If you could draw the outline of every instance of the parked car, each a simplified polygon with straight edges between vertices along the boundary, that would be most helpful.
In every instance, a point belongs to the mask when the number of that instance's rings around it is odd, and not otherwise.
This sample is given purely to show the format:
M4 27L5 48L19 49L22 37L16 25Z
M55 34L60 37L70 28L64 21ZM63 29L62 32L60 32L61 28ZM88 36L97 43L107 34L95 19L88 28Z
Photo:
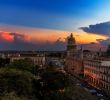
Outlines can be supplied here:
M99 97L103 97L103 94L97 93L98 98Z
M100 100L104 100L106 99L100 98Z
M92 89L88 91L90 92L90 93L94 95L98 93L97 92L95 89Z
M80 86L81 86L81 83L78 83L75 85Z

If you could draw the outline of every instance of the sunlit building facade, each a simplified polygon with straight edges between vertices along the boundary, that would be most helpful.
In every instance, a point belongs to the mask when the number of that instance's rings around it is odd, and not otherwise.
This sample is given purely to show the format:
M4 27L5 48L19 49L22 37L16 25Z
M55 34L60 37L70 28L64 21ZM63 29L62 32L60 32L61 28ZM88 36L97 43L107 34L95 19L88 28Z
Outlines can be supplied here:
M110 59L102 58L104 59L99 58L101 59L93 59L85 60L84 63L84 76L86 81L90 84L95 87L103 90L107 92L110 92Z

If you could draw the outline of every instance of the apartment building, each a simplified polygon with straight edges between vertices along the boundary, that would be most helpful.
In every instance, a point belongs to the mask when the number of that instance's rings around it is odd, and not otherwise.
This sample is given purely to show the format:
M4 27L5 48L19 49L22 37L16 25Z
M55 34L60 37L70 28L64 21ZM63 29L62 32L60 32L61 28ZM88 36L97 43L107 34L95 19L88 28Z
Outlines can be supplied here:
M106 58L102 58L98 59L92 59L86 60L88 59L84 60L84 76L86 81L93 86L102 90L107 91L105 92L110 92L110 59Z

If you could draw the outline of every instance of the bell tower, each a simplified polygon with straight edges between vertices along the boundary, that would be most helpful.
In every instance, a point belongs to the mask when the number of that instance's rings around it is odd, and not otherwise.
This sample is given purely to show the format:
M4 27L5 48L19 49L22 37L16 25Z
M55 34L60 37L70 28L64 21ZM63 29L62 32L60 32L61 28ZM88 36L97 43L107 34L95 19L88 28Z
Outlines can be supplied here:
M70 57L74 56L75 53L77 49L77 47L75 39L73 36L72 32L71 34L67 39L67 56L72 56Z

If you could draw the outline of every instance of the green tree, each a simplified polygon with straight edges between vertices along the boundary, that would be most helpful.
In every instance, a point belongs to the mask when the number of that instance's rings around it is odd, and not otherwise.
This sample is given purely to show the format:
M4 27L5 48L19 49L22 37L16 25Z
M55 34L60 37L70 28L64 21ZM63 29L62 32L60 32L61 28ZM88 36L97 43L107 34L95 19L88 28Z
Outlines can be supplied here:
M1 96L0 100L39 100L34 97L29 98L25 96L19 96L14 93L16 92L9 92L11 93L7 93Z
M32 89L33 85L32 82L34 78L32 74L28 72L16 70L14 69L9 69L4 68L0 69L0 94L9 93L14 91L17 95L31 96L33 92L33 87Z
M39 88L40 86L41 88L40 87L41 91L42 92L40 92L42 96L43 97L45 98L41 99L42 100L70 100L65 98L67 98L66 95L63 94L66 92L66 89L70 84L71 83L68 75L66 74L55 70L54 68L48 67L49 68L45 69L41 75L41 79L39 80L40 84Z
M9 64L10 60L9 58L0 58L0 67L4 67Z
M34 62L30 59L26 58L27 59L21 59L13 61L8 67L10 68L17 69L24 71L28 71L34 74L36 74L37 67L38 67L40 66L35 66Z

